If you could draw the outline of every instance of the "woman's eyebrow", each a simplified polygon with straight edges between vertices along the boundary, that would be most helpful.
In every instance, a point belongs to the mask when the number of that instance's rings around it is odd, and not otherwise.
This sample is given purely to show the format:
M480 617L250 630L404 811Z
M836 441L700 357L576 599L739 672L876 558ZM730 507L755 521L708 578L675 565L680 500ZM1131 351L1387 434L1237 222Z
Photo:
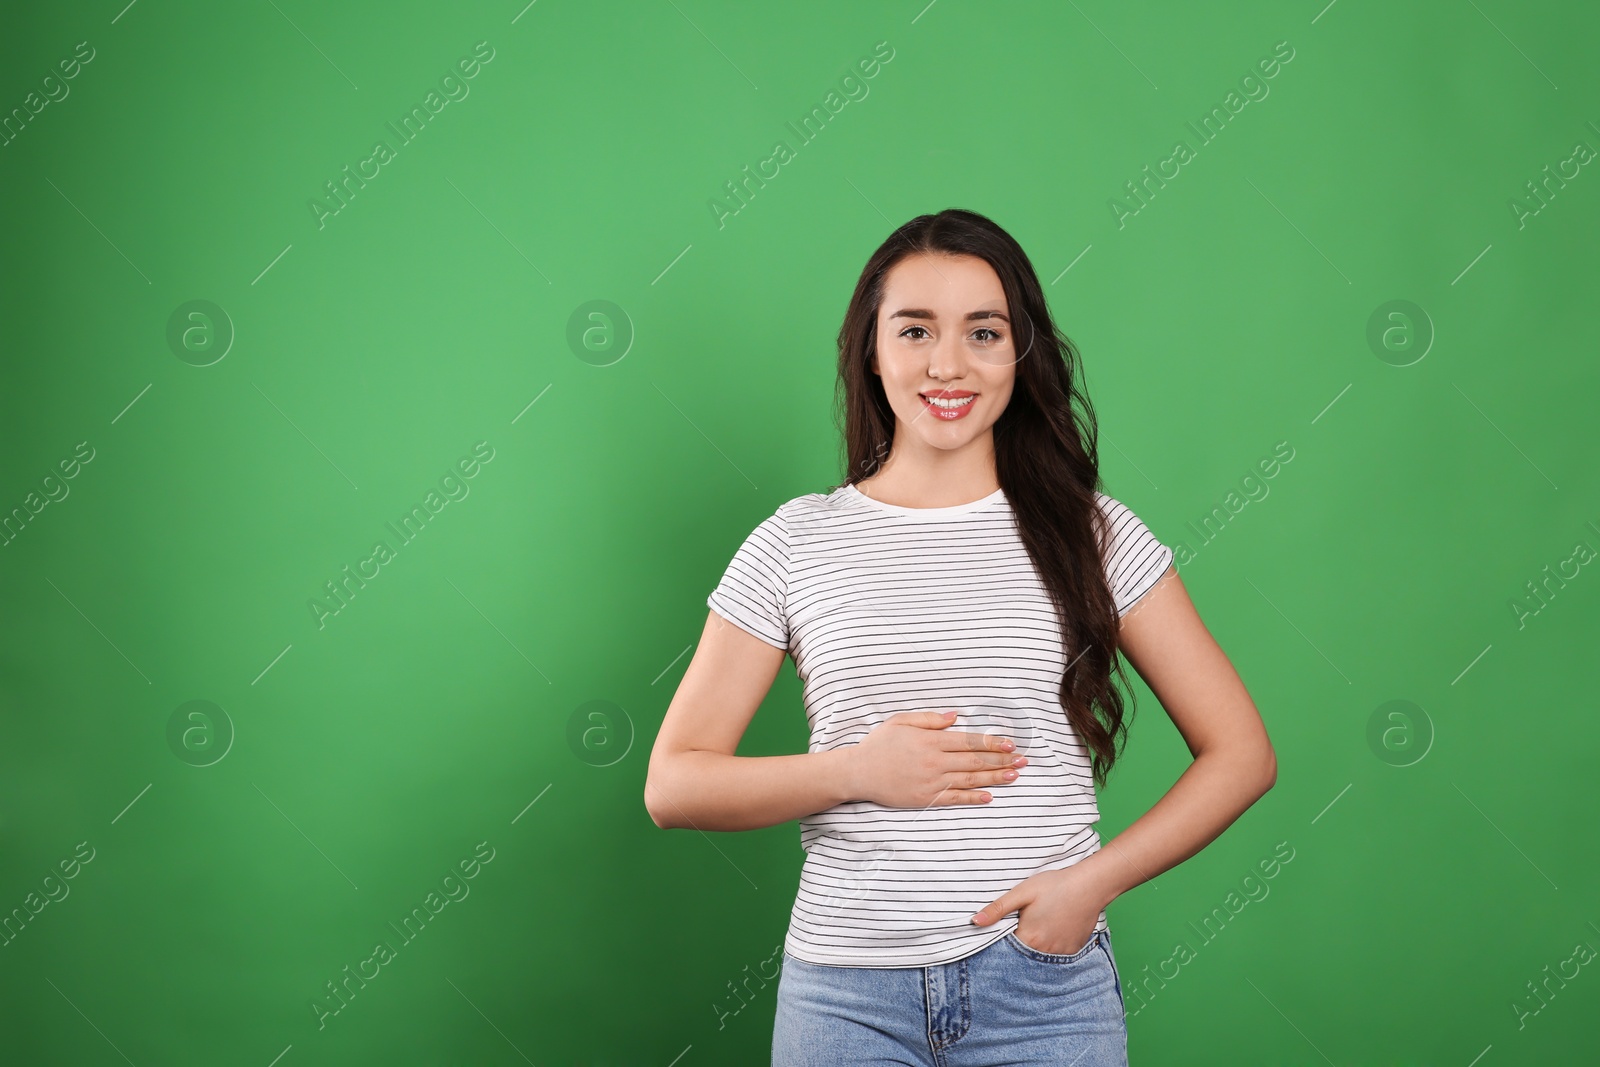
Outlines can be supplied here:
M921 318L933 320L937 320L937 315L929 309L913 308L904 308L890 314L890 318L902 317ZM965 320L970 321L991 318L997 318L1009 323L1009 319L1004 313L997 309L986 309L970 312L964 316Z

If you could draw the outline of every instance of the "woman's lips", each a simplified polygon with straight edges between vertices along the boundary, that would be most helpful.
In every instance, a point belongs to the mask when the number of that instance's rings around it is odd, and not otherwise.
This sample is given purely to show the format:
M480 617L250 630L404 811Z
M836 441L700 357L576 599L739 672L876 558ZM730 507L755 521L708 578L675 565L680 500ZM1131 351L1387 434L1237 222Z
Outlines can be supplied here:
M958 405L954 407L943 407L932 402L927 396L919 394L919 400L928 411L935 417L944 421L954 421L964 417L974 405L977 398L976 393L965 397L946 402Z

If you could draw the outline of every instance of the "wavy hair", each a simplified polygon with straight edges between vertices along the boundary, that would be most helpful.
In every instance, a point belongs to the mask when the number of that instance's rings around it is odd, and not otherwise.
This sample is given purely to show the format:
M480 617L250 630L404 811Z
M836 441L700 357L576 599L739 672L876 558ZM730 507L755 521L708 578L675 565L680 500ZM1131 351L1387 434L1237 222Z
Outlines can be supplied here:
M871 371L878 316L889 270L905 257L918 254L980 257L992 267L1002 284L1013 328L1013 347L1021 349L1012 396L993 427L998 482L1013 509L1022 540L1057 610L1067 664L1058 690L1069 724L1089 749L1094 783L1103 787L1127 735L1122 696L1111 680L1112 669L1127 683L1116 648L1118 621L1104 569L1102 547L1109 544L1110 529L1094 495L1100 490L1095 412L1081 383L1080 357L1069 339L1054 324L1036 273L1021 246L1004 230L984 215L953 208L918 216L896 229L869 258L856 285L837 338L839 355L836 394L845 485L862 481L876 471L892 448L895 419L880 378Z

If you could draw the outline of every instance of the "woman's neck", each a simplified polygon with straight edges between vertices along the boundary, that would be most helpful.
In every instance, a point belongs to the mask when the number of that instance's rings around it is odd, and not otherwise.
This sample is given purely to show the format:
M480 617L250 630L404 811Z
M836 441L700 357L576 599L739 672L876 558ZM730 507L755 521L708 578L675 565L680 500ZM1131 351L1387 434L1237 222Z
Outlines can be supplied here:
M940 470L928 468L915 469L902 466L891 470L888 465L868 478L855 483L857 490L877 501L896 506L916 508L933 508L957 506L984 498L1000 488L997 475L991 464L986 468Z

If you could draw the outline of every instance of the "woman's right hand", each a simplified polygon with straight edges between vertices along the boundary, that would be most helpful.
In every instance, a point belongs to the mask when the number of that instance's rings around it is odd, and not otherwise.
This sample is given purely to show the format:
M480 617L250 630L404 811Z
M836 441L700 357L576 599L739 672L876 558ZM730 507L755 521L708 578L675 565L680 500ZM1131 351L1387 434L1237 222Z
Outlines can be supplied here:
M1015 755L1013 741L995 734L948 729L958 716L942 712L895 712L849 749L852 765L852 797L899 809L986 803L990 798L984 787L1004 784L1015 779L1027 758Z

